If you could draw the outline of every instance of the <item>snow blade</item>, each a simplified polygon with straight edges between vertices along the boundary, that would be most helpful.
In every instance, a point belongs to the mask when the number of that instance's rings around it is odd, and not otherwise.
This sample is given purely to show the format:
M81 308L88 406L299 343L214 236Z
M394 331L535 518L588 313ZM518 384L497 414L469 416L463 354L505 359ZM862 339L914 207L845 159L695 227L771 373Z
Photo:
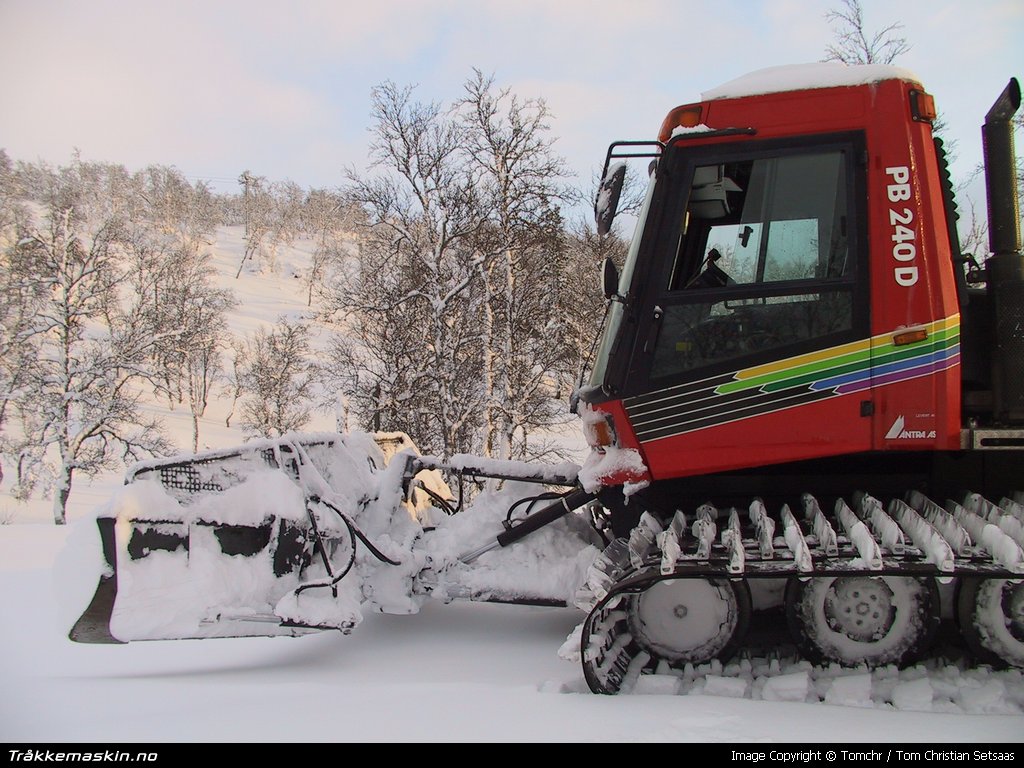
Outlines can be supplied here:
M82 643L115 644L123 642L112 636L109 627L110 619L117 592L117 581L115 563L114 536L114 519L100 517L97 521L107 573L101 575L95 594L85 611L72 628L69 634L71 640Z
M386 578L390 590L376 589L379 596L396 592L408 602L412 601L411 577L420 567L408 557L411 541L423 530L401 495L405 457L387 467L384 455L369 434L296 436L252 443L242 448L137 465L129 473L125 485L97 521L106 568L90 604L68 634L72 641L87 643L119 643L132 640L287 635L327 629L349 632L360 622L364 583L372 583L377 567L392 569ZM398 609L410 613L418 606L402 604ZM365 525L384 543L371 541ZM404 600L390 599L389 608Z
M137 465L97 521L106 567L92 601L69 633L72 641L90 643L119 643L137 640L292 635L328 629L350 633L368 612L412 614L428 599L461 599L565 606L575 594L598 550L592 545L600 539L586 515L569 514L592 497L578 487L563 494L527 488L526 482L569 484L579 468L540 466L456 456L446 468L460 478L481 475L506 479L504 486L481 493L469 505L456 504L435 459L420 459L406 436L356 434L318 436L296 435L250 444L242 448Z

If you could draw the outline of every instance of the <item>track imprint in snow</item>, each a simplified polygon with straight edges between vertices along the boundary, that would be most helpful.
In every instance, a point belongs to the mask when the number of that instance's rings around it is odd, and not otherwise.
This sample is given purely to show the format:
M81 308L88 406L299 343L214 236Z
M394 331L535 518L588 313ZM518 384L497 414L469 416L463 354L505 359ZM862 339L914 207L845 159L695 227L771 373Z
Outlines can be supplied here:
M717 661L697 666L688 665L681 671L665 667L657 674L640 676L622 695L699 695L769 701L820 703L850 707L977 715L1012 715L1024 713L1024 672L1017 670L998 671L985 667L975 668L932 662L900 670L893 666L870 670L865 667L847 668L836 665L814 666L808 661L753 658L722 664ZM589 693L581 680L580 686L569 684L540 686L543 692Z

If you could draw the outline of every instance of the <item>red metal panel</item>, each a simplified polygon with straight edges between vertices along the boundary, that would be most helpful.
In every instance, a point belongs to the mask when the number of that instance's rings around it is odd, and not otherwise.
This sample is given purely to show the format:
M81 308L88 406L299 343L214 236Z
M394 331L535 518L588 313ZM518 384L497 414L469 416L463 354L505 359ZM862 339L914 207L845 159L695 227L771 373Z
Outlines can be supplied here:
M820 457L860 452L866 449L860 430L850 428L868 420L860 415L860 396L849 395L688 433L644 444L644 454L653 478L659 480Z
M945 321L953 329L958 329L958 304L943 207L939 172L929 124L912 120L908 93L920 85L891 79L872 85L801 91L705 102L702 121L711 128L752 127L758 131L754 140L863 129L867 145L867 226L871 304L871 334L879 345L879 354L892 351L887 335L911 327ZM876 449L954 449L959 446L960 398L958 346L951 353L948 335L958 331L948 329L933 342L937 357L945 350L941 363L916 370L909 379L880 364L873 371L872 389L657 440L639 445L620 402L604 403L599 409L613 414L622 446L638 448L656 480ZM691 136L692 144L728 142L724 137L706 140ZM863 416L866 400L873 401L874 416Z

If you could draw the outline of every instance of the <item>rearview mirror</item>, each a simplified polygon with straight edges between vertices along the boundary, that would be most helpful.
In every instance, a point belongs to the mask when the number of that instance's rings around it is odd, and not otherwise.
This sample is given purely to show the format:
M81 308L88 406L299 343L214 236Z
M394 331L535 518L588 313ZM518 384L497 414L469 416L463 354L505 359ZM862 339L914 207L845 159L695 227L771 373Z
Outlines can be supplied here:
M626 168L624 163L619 163L609 168L601 183L595 203L595 218L598 234L602 236L608 234L617 211L620 196L624 182Z

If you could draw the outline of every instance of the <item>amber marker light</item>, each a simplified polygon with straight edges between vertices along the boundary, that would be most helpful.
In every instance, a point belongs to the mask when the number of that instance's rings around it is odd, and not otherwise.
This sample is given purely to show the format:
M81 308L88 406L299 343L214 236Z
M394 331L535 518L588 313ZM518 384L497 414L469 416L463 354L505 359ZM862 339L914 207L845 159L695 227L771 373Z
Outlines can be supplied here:
M893 336L893 342L895 346L903 346L923 341L928 338L928 331L922 328L904 331L898 333Z
M659 134L659 141L666 143L671 137L676 128L694 128L701 124L702 109L700 105L683 105L672 110L666 117L662 124Z
M591 448L602 449L615 446L617 443L617 439L610 415L605 414L602 418L596 419L585 425L587 441Z
M911 111L913 119L917 121L922 121L933 122L937 116L937 110L933 96L921 90L911 90L909 94L910 96Z

